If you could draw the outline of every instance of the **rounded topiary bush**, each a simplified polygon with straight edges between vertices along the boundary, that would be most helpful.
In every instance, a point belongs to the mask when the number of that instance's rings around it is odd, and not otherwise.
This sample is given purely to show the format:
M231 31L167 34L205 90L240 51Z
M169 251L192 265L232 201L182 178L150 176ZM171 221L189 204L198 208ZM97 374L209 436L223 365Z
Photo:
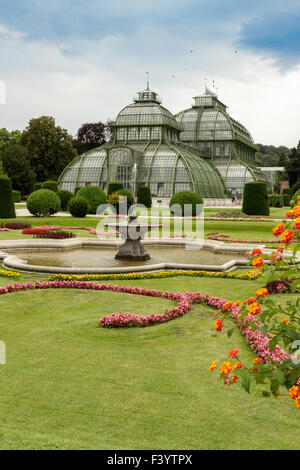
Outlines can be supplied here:
M107 195L109 196L111 194L124 189L123 183L118 181L113 182L109 183L108 188Z
M147 186L141 186L138 188L137 199L137 203L142 204L148 208L150 208L152 205L152 198L150 188Z
M267 184L264 182L257 181L255 182L249 182L244 185L243 198L243 203L242 212L248 215L269 215L270 213L268 197L268 193Z
M169 205L172 214L180 216L181 215L189 215L196 216L201 214L203 209L203 199L199 194L192 191L180 191L182 192L175 193L170 200ZM171 207L177 205L179 205L181 209L173 207Z
M110 194L107 199L107 203L108 203L115 207L117 215L118 214L119 214L122 209L122 213L127 212L130 207L134 204L134 200L133 195L128 191L123 189ZM125 196L126 198L126 207L125 204Z
M70 200L73 196L73 195L70 191L64 190L59 190L57 193L58 197L59 196L61 203L61 210L66 211Z
M13 198L11 179L6 176L0 176L0 218L16 218L15 209Z
M88 212L88 209L89 205L87 199L83 197L77 196L73 196L69 201L68 206L68 210L73 217L85 217Z
M89 206L88 207L88 213L92 214L96 214L97 209L99 205L104 204L106 201L107 197L105 193L100 187L96 186L86 186L81 188L80 188L76 194L76 196L84 197L88 202Z
M35 216L43 217L44 216L48 216L52 215L56 213L60 210L60 199L56 193L51 190L47 189L41 189L31 193L27 200L27 208L30 213Z
M43 182L41 186L42 186L42 189L48 189L53 191L57 193L58 191L58 185L56 181L49 180L44 182Z

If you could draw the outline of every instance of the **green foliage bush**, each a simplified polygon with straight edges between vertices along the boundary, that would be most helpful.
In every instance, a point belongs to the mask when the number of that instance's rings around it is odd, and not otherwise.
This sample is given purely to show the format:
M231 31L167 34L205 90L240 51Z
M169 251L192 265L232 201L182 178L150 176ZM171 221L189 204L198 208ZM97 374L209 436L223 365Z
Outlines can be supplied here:
M74 191L74 197L76 195L80 188L81 190L81 187L79 186L75 188Z
M34 191L36 191L40 189L42 189L42 183L38 183L38 182L34 184Z
M291 194L293 194L300 189L300 180L298 180L291 188Z
M132 194L128 191L123 189L113 193L108 196L107 201L110 204L115 207L117 215L118 213L119 215L121 208L123 213L124 211L124 205L120 201L122 198L122 196L127 198L126 200L126 204L125 211L129 209L134 203L134 199Z
M68 206L69 201L73 196L73 195L70 191L64 190L59 190L57 193L58 197L59 196L61 203L61 210L66 211Z
M297 199L300 195L300 189L298 189L292 197L293 204L292 202L291 207L294 207L292 206L297 205Z
M54 191L56 194L58 191L58 185L56 181L49 180L44 182L43 182L41 186L42 186L42 189L46 189Z
M13 197L13 201L16 202L20 202L21 200L21 192L16 190L13 190L12 193Z
M268 196L267 183L258 181L256 182L249 182L244 185L243 198L243 203L242 212L248 215L270 215Z
M76 196L84 197L87 200L89 205L88 209L88 213L92 214L96 214L97 209L99 205L104 204L106 201L107 197L105 193L100 187L96 186L86 186L81 188L80 188L76 194Z
M152 205L152 198L150 188L147 186L140 186L138 190L137 197L137 203L142 204L148 208L150 208Z
M269 205L269 207L283 207L283 196L279 194L273 193L275 194L272 194L268 195Z
M183 216L184 212L184 205L191 205L192 209L192 214L188 214L194 216L200 215L203 209L204 208L200 206L203 204L203 199L199 194L192 191L180 191L182 192L175 193L170 200L169 205L170 209L173 205L178 204L181 208ZM170 210L175 215L181 215L180 211L176 210Z
M16 218L15 209L13 198L11 179L5 176L0 176L0 218Z
M108 188L108 190L107 195L109 196L111 194L124 189L123 184L124 183L120 182L116 181L117 182L113 182L109 183Z
M53 191L48 189L41 189L31 193L27 200L27 208L32 215L41 217L45 216L49 216L57 213L60 209L60 199L57 194Z
M68 206L68 210L73 217L85 217L88 212L89 204L86 198L78 196L73 196L69 201Z

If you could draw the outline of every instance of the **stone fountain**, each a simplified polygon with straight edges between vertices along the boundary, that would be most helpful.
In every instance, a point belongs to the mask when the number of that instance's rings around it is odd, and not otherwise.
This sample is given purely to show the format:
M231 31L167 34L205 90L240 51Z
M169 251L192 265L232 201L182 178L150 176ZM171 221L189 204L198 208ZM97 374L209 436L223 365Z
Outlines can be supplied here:
M141 241L144 237L144 235L152 229L161 227L161 224L142 223L138 221L138 216L129 216L129 222L104 223L105 226L113 228L119 232L121 236L125 241L119 248L119 250L114 259L127 260L144 261L150 259L150 256L147 252Z

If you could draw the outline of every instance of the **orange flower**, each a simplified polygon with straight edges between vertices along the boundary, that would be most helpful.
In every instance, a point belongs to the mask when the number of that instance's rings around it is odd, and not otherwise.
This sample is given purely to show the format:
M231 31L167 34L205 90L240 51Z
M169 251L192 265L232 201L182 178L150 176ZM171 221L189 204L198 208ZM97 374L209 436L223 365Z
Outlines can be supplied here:
M250 304L255 302L258 300L254 297L249 297L246 302L247 303L250 305Z
M292 216L296 218L300 217L300 205L295 205L297 206L294 206L292 210L291 209L292 215Z
M254 248L251 252L251 255L254 256L256 254L262 254L262 250L258 248Z
M226 375L230 373L233 367L231 363L229 361L225 361L220 367L220 371L222 375Z
M214 323L214 329L217 331L222 331L223 323L223 321L219 319L220 320L216 320Z
M240 351L239 349L231 349L228 354L229 357L236 358Z
M219 362L220 361L214 360L210 366L209 367L209 371L213 371L217 366Z
M261 257L257 257L252 260L252 265L256 267L259 267L263 265L264 263L263 259Z
M231 309L231 307L235 304L231 301L229 301L225 303L222 308L224 309L222 310L226 310Z
M261 364L262 362L263 361L259 358L255 358L254 360L253 358L253 363L256 364Z
M256 315L260 313L261 312L261 308L259 303L255 302L251 304L250 303L249 309L249 313L253 314L251 315Z
M277 248L277 252L278 250L280 252L285 250L285 247L284 246L280 246Z
M236 383L238 379L238 377L234 374L233 374L231 379L233 383Z
M286 214L286 218L291 218L292 216L292 210L288 211Z
M281 323L286 324L287 324L289 323L289 319L285 318L281 320Z
M296 407L300 409L300 394L295 400L295 405L298 406Z
M236 301L234 305L237 306L241 305L242 302L239 300L237 301Z
M296 218L296 219L293 224L296 228L298 230L300 230L300 217Z
M281 235L281 241L284 243L288 244L292 241L294 234L295 233L291 230L287 229Z
M278 236L284 231L285 227L281 224L280 224L276 226L272 229L272 234L277 237Z
M299 388L298 386L294 386L289 389L289 396L293 399L295 400L296 398L300 397L300 393Z
M260 297L267 296L269 294L268 289L264 288L260 288L262 289L258 289L256 292L256 296L259 298Z
M274 392L274 398L277 399L278 394L279 396L280 391L278 390Z
M234 371L235 370L243 367L241 362L240 361L236 362L233 366Z

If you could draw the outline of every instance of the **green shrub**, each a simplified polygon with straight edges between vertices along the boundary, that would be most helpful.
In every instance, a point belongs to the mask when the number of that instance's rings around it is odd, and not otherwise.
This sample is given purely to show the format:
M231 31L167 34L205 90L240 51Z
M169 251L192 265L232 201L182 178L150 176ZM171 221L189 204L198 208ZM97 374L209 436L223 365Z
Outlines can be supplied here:
M292 195L297 191L300 189L300 180L298 180L291 188L291 193Z
M192 214L188 214L194 216L200 215L203 209L203 199L199 194L192 191L180 191L182 192L175 193L170 200L169 205L170 209L173 205L178 204L181 208L183 216L184 214L184 205L191 205L192 209ZM175 215L181 215L180 211L174 209L170 211Z
M126 210L128 211L129 208L134 204L134 200L133 195L128 191L123 189L118 191L117 191L109 195L107 201L108 203L115 207L117 215L118 213L119 215L121 207L123 209L125 208L124 207L121 202L121 205L120 203L120 199L122 199L122 196L127 198L126 203Z
M20 202L21 200L21 192L16 190L13 190L12 193L13 197L13 201L16 202Z
M57 193L58 197L59 196L61 203L61 210L66 211L68 206L69 201L73 196L73 195L70 191L64 190L59 190Z
M108 188L108 190L107 195L109 196L111 194L124 189L123 184L124 183L120 182L116 181L117 182L113 182L109 183Z
M282 196L284 194L289 194L291 196L292 195L291 188L283 188L282 192Z
M78 196L73 196L69 201L68 206L68 210L73 217L85 217L88 212L89 204L86 198Z
M298 189L292 197L293 204L292 202L291 207L293 207L293 206L298 204L297 200L300 195L300 189Z
M15 209L13 198L11 179L6 176L0 176L0 218L16 218Z
M249 182L244 185L243 198L243 203L242 212L248 215L268 215L270 214L267 189L267 183L258 181L256 182Z
M36 191L40 189L42 189L42 183L38 183L38 182L34 184L34 191Z
M148 208L150 208L152 205L152 198L150 188L147 186L140 186L138 190L137 197L137 203L142 204Z
M41 186L42 186L42 189L46 189L54 191L56 194L58 191L58 185L56 181L49 180L44 182L43 182Z
M107 197L105 193L100 187L96 186L86 186L81 188L80 188L76 194L76 196L84 197L87 200L89 205L88 209L88 213L92 214L96 214L97 209L99 205L104 204L106 201Z
M275 193L273 194L268 195L269 207L283 207L283 196Z
M75 188L74 191L74 197L76 195L80 188L81 190L81 187L79 186Z
M32 215L41 217L45 216L49 216L57 213L60 209L60 199L56 193L51 190L47 189L41 189L31 193L27 200L27 208Z

